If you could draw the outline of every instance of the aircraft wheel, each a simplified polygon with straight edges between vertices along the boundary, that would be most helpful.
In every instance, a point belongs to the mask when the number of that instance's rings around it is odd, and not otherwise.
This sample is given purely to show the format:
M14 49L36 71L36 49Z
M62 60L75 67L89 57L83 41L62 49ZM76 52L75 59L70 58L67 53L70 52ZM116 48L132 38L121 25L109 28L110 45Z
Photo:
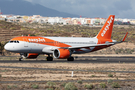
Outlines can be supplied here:
M47 57L47 59L46 57L47 61L53 61L53 57Z
M22 58L19 58L19 61L22 61Z
M74 57L70 57L66 60L69 61L74 61Z

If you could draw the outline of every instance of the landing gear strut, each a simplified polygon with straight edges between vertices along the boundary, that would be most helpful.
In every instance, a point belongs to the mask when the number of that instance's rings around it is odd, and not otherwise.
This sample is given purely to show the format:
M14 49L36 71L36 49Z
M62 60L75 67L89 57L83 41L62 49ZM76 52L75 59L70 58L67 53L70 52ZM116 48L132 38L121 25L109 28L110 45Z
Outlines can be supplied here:
M23 59L23 53L20 53L20 56L19 61L22 61Z
M74 57L70 57L66 59L68 60L66 61L74 61Z
M49 55L48 56L46 59L48 61L53 61L53 57Z
M23 60L23 56L21 55L24 55L20 53L20 56L19 61L22 61Z
M22 61L23 60L22 56L20 59L19 57L19 61Z

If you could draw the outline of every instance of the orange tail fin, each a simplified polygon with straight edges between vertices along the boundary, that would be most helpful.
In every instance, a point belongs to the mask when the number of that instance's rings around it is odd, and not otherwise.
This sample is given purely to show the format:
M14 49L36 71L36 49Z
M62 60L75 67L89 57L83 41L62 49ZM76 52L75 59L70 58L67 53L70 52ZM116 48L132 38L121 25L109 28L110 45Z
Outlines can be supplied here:
M115 17L115 15L110 15L106 22L100 31L97 36L98 39L111 39L111 37L113 26L114 21Z

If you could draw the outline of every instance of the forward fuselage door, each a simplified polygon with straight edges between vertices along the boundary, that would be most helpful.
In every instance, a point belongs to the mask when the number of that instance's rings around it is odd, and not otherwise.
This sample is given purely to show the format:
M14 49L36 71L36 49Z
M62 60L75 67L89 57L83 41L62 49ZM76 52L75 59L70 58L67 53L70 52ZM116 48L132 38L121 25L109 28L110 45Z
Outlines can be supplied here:
M31 53L32 49L32 44L30 47L30 44L27 38L24 38L24 46L23 51L26 53Z
M24 38L24 47L28 47L28 42L27 38Z

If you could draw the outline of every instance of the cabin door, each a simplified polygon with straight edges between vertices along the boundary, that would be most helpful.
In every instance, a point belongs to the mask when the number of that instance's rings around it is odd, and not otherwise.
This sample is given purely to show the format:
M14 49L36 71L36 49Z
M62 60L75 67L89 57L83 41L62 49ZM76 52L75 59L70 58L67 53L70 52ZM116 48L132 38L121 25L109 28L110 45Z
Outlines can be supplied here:
M24 38L24 47L28 47L28 42L27 38Z

